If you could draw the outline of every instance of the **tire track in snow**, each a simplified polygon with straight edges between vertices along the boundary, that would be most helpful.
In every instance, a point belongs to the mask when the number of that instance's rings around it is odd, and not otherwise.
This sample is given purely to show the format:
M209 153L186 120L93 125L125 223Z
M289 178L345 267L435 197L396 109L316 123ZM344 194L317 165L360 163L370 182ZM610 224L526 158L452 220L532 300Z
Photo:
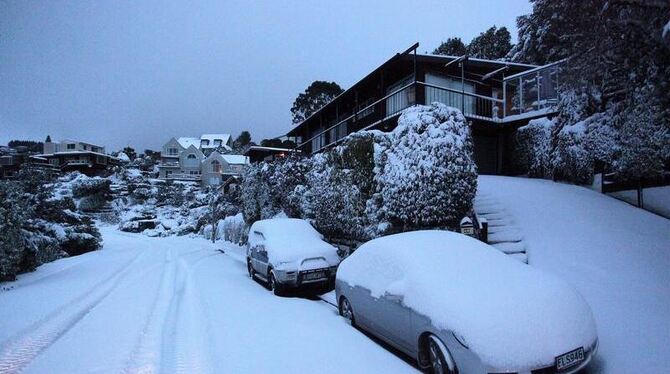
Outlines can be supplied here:
M161 356L161 345L162 327L165 323L166 315L171 299L171 289L174 289L174 284L176 280L176 263L173 249L168 249L164 263L162 277L148 317L135 348L134 348L123 372L126 373L156 373L160 370Z
M143 252L139 252L134 258L124 264L116 271L67 304L38 321L8 340L0 346L0 373L18 373L41 353L69 331L108 296L130 272L131 267L142 257ZM147 268L142 273L151 269Z
M199 307L197 298L194 293L191 271L196 264L206 258L217 254L207 253L203 256L199 256L191 262L187 262L185 258L180 257L176 266L175 280L173 294L164 323L162 346L162 356L161 371L172 373L196 373L210 372L211 368L205 342L206 332L200 321L203 315Z

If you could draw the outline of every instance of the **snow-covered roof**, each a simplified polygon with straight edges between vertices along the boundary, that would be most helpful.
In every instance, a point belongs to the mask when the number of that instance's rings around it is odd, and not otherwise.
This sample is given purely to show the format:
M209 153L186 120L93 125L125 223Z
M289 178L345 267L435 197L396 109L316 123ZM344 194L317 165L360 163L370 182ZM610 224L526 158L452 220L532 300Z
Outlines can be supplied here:
M200 139L201 141L204 140L208 140L208 145L201 145L201 148L215 148L218 147L214 145L214 140L221 140L221 146L223 146L227 144L230 138L230 134L203 134Z
M234 155L226 154L221 157L229 164L247 164L249 163L249 159L247 156L239 155Z
M365 243L340 264L336 277L352 286L360 286L370 290L372 297L380 297L387 293L402 296L404 305L428 317L436 328L450 330L465 340L465 344L486 363L494 367L536 367L541 364L552 364L555 357L577 347L591 347L596 340L596 327L590 307L579 293L564 280L522 263L475 239L453 232L433 230L410 232L382 237Z
M180 137L176 139L179 144L184 148L189 148L189 146L193 145L197 148L198 148L200 144L200 140L199 138L191 137Z

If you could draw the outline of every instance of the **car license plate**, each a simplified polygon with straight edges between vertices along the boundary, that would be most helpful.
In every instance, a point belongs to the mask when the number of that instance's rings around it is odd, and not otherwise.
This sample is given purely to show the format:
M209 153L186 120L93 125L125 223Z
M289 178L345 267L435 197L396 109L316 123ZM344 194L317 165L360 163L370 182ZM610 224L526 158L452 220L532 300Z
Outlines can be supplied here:
M324 277L324 272L312 272L314 273L309 273L305 274L303 279L306 280L310 280L319 279Z
M556 357L556 366L557 370L564 370L579 364L585 359L584 351L583 346L579 348L574 350Z

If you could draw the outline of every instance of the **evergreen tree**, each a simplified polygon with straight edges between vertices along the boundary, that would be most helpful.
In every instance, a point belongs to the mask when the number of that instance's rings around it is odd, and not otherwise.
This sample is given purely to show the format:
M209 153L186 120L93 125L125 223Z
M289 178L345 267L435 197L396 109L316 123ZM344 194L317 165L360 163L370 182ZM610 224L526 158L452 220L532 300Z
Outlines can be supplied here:
M50 135L47 135L45 142L52 142Z
M468 47L468 52L471 57L486 59L499 59L503 58L508 54L512 47L511 40L511 36L508 30L505 27L497 28L493 26L472 40Z
M466 46L459 37L455 37L451 38L448 38L446 42L442 42L431 54L438 55L461 56L467 54L467 48Z
M239 153L243 153L246 148L250 145L251 141L251 137L250 132L245 130L241 132L239 136L234 140L233 144L233 148L235 151Z
M300 93L295 100L291 109L293 123L297 124L303 121L338 95L344 91L336 82L314 81L305 91L304 93Z
M126 154L132 162L137 156L136 152L132 147L128 146L124 148L123 148L122 152Z

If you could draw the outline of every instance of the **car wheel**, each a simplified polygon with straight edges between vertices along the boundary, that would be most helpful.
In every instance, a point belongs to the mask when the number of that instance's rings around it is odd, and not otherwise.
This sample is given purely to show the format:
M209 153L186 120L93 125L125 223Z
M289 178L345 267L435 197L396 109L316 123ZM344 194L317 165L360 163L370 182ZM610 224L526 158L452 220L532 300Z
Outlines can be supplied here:
M251 262L248 261L247 264L248 273L250 277L250 278L254 279L255 277L255 272L252 266Z
M449 352L440 339L433 335L431 335L428 340L429 372L435 374L456 374L457 372L455 364Z
M281 284L277 282L273 271L271 270L268 277L268 285L271 291L273 291L274 295L278 296L282 296L283 294L283 288Z
M346 297L342 297L340 300L339 307L339 313L350 325L355 326L355 319L354 315L353 310L349 301Z

